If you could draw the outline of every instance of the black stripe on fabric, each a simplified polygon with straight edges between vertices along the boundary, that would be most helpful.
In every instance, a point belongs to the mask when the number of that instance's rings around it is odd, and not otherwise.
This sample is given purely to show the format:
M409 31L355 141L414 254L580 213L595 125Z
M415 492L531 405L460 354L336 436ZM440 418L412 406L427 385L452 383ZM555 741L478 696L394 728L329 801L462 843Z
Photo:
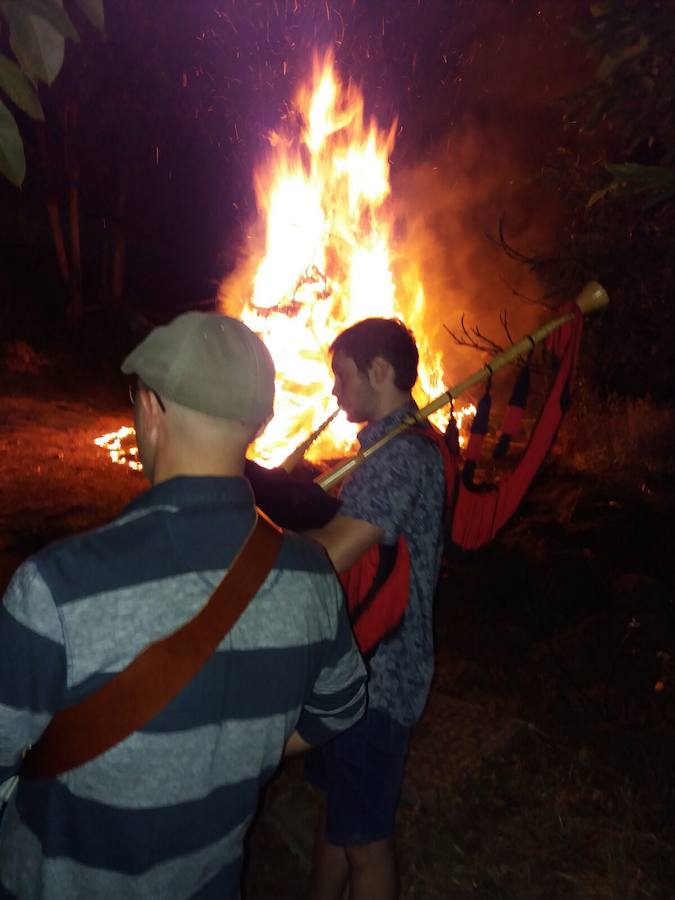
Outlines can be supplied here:
M148 582L206 570L227 568L248 532L252 516L239 516L235 519L218 514L195 516L192 511L181 513L156 511L133 521L80 535L53 547L38 555L37 560L41 572L54 593L58 605L99 594L140 586ZM178 552L167 527L168 519L182 519L178 530L184 542Z
M141 730L150 733L167 733L190 730L198 727L222 723L225 709L227 721L264 717L287 713L303 703L317 671L317 661L324 658L332 642L324 641L308 646L240 651L232 650L217 653L210 658L199 672L166 708L155 717ZM91 677L69 693L66 705L71 706L109 681L114 675L99 675Z
M149 582L205 571L218 571L229 567L250 529L253 513L224 514L219 511L199 509L175 513L159 511L122 525L87 533L48 548L35 558L43 577L53 591L57 605L123 589L133 589ZM324 551L308 539L297 535L287 534L274 567L290 571L325 573L330 571Z
M509 401L508 406L524 408L528 399L530 387L530 368L528 364L520 371L516 379Z
M493 459L497 460L502 459L506 456L511 442L512 435L507 433L502 433L499 437L493 453Z
M3 635L4 644L0 652L0 703L16 709L29 709L34 712L50 712L61 703L62 693L66 677L66 660L63 646L31 630L16 620L0 601L0 631Z
M285 538L280 554L274 566L286 572L300 572L323 575L328 574L334 576L334 569L323 546L308 538L292 532L285 532Z
M470 429L470 435L487 435L492 399L488 388L479 401L476 413Z
M0 766L0 786L6 780L17 773L19 766L20 759L16 764L9 766ZM0 820L1 818L1 811L0 813ZM2 808L0 805L0 810Z
M378 566L373 581L364 595L352 611L352 621L355 625L360 618L372 604L381 589L394 570L398 553L398 544L378 544Z
M44 855L49 858L65 857L86 866L114 871L127 875L138 875L162 863L198 851L223 838L255 811L261 787L273 774L274 768L268 768L256 779L250 779L216 789L206 798L174 805L148 809L113 808L94 801L74 796L62 783L52 780L45 782L23 782L17 793L17 808L22 821L40 839Z
M567 377L560 396L560 408L563 413L566 413L569 409L571 404L572 398L571 380Z

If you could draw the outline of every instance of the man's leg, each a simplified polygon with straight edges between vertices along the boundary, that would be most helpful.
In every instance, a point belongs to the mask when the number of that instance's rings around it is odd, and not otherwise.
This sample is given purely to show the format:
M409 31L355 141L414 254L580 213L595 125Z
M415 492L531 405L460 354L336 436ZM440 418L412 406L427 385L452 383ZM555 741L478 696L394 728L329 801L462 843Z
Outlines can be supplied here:
M344 848L331 844L322 836L317 836L314 851L313 867L308 900L342 900L349 883L349 900L398 900L400 887L394 840L392 838L367 844L354 845Z
M312 869L309 893L309 900L342 900L349 878L350 869L345 848L330 844L325 837L326 818L325 813L325 804L322 802L315 838Z
M349 900L398 900L400 889L394 839L391 837L386 839L367 844L359 844L350 846L345 849L349 865L350 879Z
M349 884L349 900L394 900L398 895L398 874L393 836L395 816L403 773L409 730L392 721L389 716L376 710L369 710L361 721L322 749L321 754L325 764L327 809L323 807L317 831L310 894L311 900L342 900L345 887Z

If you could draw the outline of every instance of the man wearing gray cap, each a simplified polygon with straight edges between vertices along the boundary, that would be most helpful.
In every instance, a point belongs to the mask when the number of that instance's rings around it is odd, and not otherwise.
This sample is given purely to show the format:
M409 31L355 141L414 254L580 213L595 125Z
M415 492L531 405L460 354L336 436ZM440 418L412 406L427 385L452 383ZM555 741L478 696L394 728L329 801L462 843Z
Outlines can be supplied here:
M0 825L0 898L183 898L238 897L243 840L263 787L285 753L323 742L352 725L364 712L366 675L346 617L340 587L323 551L309 540L264 526L276 541L267 568L259 564L269 548L249 562L260 524L248 482L243 477L245 448L273 414L274 365L264 344L241 322L216 314L188 313L155 330L127 357L121 369L135 378L133 401L140 457L151 486L108 525L48 547L21 565L7 589L0 611L0 783L21 771ZM225 612L248 579L254 585L236 617L216 634L213 651L204 651L191 628L211 613L217 596ZM165 697L129 729L135 711L152 692ZM195 651L205 655L192 678L176 675ZM165 653L164 668L142 667L157 650L180 646L180 652ZM66 719L88 705L96 708L92 719ZM65 718L60 741L49 741ZM127 678L126 693L111 693Z

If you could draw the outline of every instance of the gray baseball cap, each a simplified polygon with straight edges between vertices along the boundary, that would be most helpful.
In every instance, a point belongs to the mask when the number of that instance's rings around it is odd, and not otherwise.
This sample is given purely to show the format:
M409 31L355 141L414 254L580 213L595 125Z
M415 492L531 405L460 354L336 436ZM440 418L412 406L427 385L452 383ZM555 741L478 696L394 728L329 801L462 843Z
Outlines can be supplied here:
M211 416L239 421L247 425L257 425L271 417L273 412L275 368L270 353L256 334L240 321L220 314L203 312L189 312L178 316L167 325L155 327L126 358L120 367L125 374L136 374L144 384L162 396L176 403Z

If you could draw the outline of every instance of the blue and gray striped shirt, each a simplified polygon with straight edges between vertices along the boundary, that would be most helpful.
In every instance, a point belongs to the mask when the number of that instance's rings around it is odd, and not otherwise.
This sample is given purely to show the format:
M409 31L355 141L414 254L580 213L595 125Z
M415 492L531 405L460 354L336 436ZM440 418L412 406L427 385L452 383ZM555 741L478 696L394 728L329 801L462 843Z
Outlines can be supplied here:
M0 825L0 888L23 899L54 898L70 900L237 897L243 840L263 787L279 763L285 742L296 727L307 742L319 744L352 725L364 711L366 674L348 625L340 586L321 548L300 536L286 533L279 557L260 591L202 670L165 709L140 730L91 762L51 780L19 783ZM128 664L148 644L173 631L200 610L224 574L253 524L254 510L251 488L243 478L178 477L152 488L134 500L119 519L106 526L50 546L17 569L0 608L0 782L17 770L23 748L37 740L55 710L76 703Z

